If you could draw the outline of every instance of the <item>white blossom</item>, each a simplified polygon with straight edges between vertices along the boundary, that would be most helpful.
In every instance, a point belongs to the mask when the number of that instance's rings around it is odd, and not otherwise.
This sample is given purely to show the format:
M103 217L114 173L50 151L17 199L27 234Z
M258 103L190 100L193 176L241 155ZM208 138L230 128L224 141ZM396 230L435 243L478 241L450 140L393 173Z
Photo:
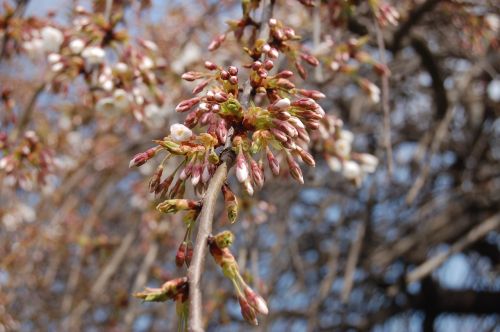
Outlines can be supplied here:
M357 157L361 164L361 168L363 172L370 173L374 173L379 163L378 158L370 154L364 153L360 153Z
M354 180L358 181L361 177L362 176L362 172L361 168L358 163L354 162L355 161L348 160L343 163L342 168L342 173L344 177L350 180Z
M351 151L351 144L348 140L344 139L340 139L335 142L335 148L338 155L343 158L347 158L350 155Z
M48 26L43 28L40 32L43 43L43 47L46 52L55 52L59 51L60 47L64 40L64 37L62 32L58 29Z
M32 40L24 42L23 45L24 50L25 50L30 58L35 59L41 57L44 51L43 45L43 41L42 40L38 38L37 38L32 39Z
M82 56L89 65L94 65L103 63L106 54L104 50L100 47L92 46L88 47L86 47L82 52Z
M47 57L48 62L52 64L54 64L60 61L61 59L61 55L57 53L50 53Z
M125 90L121 89L116 89L113 94L114 102L115 102L115 106L121 110L124 110L128 108L130 104L131 98L130 96Z
M192 135L192 131L188 128L182 124L177 123L170 126L170 135L173 140L179 142L185 141L189 139Z
M69 44L69 48L73 54L77 54L81 53L85 46L85 44L83 40L79 39L73 39Z
M128 70L128 65L122 62L118 62L118 64L117 62L114 68L119 73L126 73Z

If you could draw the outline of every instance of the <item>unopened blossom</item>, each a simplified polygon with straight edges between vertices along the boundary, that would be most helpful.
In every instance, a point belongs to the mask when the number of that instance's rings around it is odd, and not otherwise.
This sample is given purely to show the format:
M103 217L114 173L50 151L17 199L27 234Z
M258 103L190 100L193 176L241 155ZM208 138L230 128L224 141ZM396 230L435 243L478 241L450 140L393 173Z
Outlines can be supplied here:
M80 39L74 39L69 43L69 47L70 51L74 54L79 54L84 49L85 45L84 41Z
M130 105L131 98L130 96L125 90L121 89L116 89L113 94L113 97L115 105L118 109L122 110L126 110Z
M43 52L44 52L44 48L42 39L36 38L32 39L32 40L24 42L23 45L24 50L25 50L30 58L35 59L41 56L42 56Z
M90 46L85 48L82 52L82 56L85 60L88 65L94 65L103 63L105 58L106 53L105 52L101 47L94 46Z
M357 181L361 178L362 174L362 172L361 168L358 163L354 162L355 161L347 160L349 161L345 161L342 165L342 173L345 178L351 180Z
M59 62L61 59L61 55L57 53L50 53L47 57L48 62L52 64Z
M62 32L58 29L48 26L41 29L40 33L43 43L43 47L46 52L55 52L59 51L60 47L64 40L64 37Z
M376 172L375 171L379 162L378 158L370 154L366 153L361 153L356 156L356 158L360 163L361 168L363 172L370 173Z
M174 141L181 142L185 141L192 137L193 134L191 130L182 124L177 123L170 126L170 136Z
M373 83L366 79L361 79L360 78L359 83L363 91L368 94L369 98L371 99L373 103L378 103L380 100L380 96L381 92L379 88Z

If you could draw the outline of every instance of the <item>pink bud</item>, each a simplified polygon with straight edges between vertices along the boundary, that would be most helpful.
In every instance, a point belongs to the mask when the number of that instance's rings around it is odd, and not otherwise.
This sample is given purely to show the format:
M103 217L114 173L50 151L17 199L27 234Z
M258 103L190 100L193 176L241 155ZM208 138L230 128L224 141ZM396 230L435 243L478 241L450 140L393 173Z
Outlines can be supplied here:
M303 176L300 167L291 155L287 155L287 161L289 168L290 173L293 178L299 182L299 183L304 184Z
M277 59L279 57L279 53L277 49L273 48L271 48L267 53L268 57L272 59Z
M254 63L253 61L252 68L255 72L256 71L261 68L262 64L260 61L255 61Z
M261 168L259 166L255 160L251 159L250 161L252 174L252 179L256 185L260 188L262 188L264 184L264 175Z
M218 68L218 66L212 62L208 61L205 61L204 65L206 69L210 70L214 70Z
M249 305L259 313L265 315L267 315L269 312L267 305L264 299L256 293L249 287L247 286L244 291L245 297Z
M157 147L155 147L147 150L147 151L136 154L130 162L129 167L137 166L138 167L144 164L155 155L157 151Z
M236 76L230 76L229 78L229 82L232 84L237 84L238 82L238 77Z
M288 108L291 104L289 99L287 98L282 98L273 103L270 108L274 109L275 110L284 110Z
M178 104L175 110L177 111L175 112L184 112L189 110L190 109L200 101L200 97L196 97L186 100L183 101Z
M198 79L202 77L202 73L191 71L190 71L183 74L182 74L181 78L187 81L193 81Z
M196 94L200 92L207 86L210 81L211 80L206 80L202 82L195 87L192 92L194 94Z
M275 176L279 175L280 168L278 160L275 157L271 151L269 147L266 146L266 156L268 160L269 166L272 172Z
M239 302L242 315L245 320L249 323L255 326L259 325L258 324L255 311L243 297L238 297Z
M269 59L265 61L264 64L264 68L269 71L270 70L274 67L274 64L272 60Z
M298 89L297 92L302 95L316 100L319 99L325 98L326 96L322 93L320 91L314 90Z
M229 74L233 76L237 75L238 73L238 68L234 66L229 66L228 69Z
M289 70L286 70L282 71L275 76L278 78L289 78L293 76L293 72Z
M302 53L301 56L302 59L311 65L316 67L317 66L319 65L319 62L316 57L313 56L309 54Z
M237 178L239 182L243 183L248 180L249 175L248 166L245 158L242 152L240 151L237 156L236 161L236 172Z

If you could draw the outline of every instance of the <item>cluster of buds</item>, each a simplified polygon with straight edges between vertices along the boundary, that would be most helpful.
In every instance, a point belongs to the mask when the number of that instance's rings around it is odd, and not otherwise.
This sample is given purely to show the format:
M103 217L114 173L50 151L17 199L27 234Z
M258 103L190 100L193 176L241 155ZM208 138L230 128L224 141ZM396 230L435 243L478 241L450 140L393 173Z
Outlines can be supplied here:
M3 156L0 160L0 172L4 173L3 184L10 187L14 187L18 186L24 190L31 191L37 185L45 185L47 175L51 172L54 166L54 161L51 152L41 144L39 137L34 131L27 131L17 145L14 145L9 142L8 137L5 133L0 132L0 146Z
M318 131L319 137L313 137L317 140L316 149L321 150L328 165L334 172L340 172L348 180L352 182L357 186L361 185L363 179L367 174L375 172L379 160L373 155L366 153L360 153L352 152L352 144L355 136L349 131L343 128L343 121L329 114L322 122Z
M228 231L224 231L214 236L210 236L208 239L209 250L217 265L222 269L224 276L231 280L237 296L243 318L252 325L258 325L257 314L267 315L269 311L265 300L259 295L249 286L247 284L240 274L238 265L235 258L228 247L232 244L234 237L232 233Z
M134 44L127 42L130 38L126 32L117 28L123 17L120 13L112 16L108 22L100 15L96 15L87 11L82 7L76 7L74 13L75 17L70 27L56 27L36 18L16 19L20 21L12 25L9 36L23 47L19 48L35 60L45 58L53 74L51 78L51 86L54 92L64 91L77 77L82 77L96 99L95 108L98 113L108 116L126 112L132 113L138 121L143 121L153 126L160 126L166 110L162 107L165 98L161 88L164 80L161 69L165 66L165 60L158 56L158 46L152 41L140 39ZM115 49L120 57L114 61L108 54L108 49Z

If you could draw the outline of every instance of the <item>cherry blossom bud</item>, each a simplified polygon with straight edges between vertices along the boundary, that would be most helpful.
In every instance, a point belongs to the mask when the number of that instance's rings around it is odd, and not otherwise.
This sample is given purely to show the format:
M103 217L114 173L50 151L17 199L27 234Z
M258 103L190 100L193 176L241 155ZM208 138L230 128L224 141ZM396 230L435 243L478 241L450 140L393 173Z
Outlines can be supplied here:
M205 61L204 65L206 69L211 70L211 71L216 69L219 67L214 63L209 61Z
M258 326L258 320L257 320L255 311L243 297L239 296L238 299L240 305L241 313L244 319L249 323L255 326Z
M222 70L220 74L221 78L221 79L226 80L228 80L230 77L229 71L228 73L226 70Z
M299 182L299 183L304 184L303 176L300 167L290 154L288 154L287 157L287 161L289 168L290 173L293 178Z
M209 44L208 49L209 51L213 51L217 49L221 46L221 44L225 39L225 34L223 34L218 36Z
M269 21L269 26L271 27L275 27L277 24L277 20L274 18L270 18Z
M104 50L102 48L94 46L89 46L84 49L81 54L82 56L85 60L88 65L95 65L103 63L106 54Z
M236 197L227 184L224 184L221 189L223 193L226 211L227 211L227 216L230 223L234 223L236 221L238 214L238 201Z
M270 130L273 135L276 139L282 143L286 143L288 140L288 138L286 134L282 131L276 128L270 128Z
M250 306L259 313L265 315L267 315L269 312L267 305L264 299L256 293L248 286L246 286L244 290L244 294L247 301Z
M361 153L356 155L356 159L361 163L361 170L367 173L374 173L379 163L378 158L370 154L365 153Z
M225 102L228 98L227 94L224 92L216 92L214 96L215 100L220 103Z
M232 84L236 85L238 82L238 77L236 76L230 76L229 78L229 82Z
M254 63L253 61L252 68L255 72L256 71L262 67L262 63L259 61L255 61Z
M243 184L245 189L250 196L252 196L254 192L254 189L251 183L249 177Z
M269 59L265 61L264 64L264 68L269 71L270 70L274 67L274 64L272 60Z
M236 161L236 173L238 181L242 183L246 181L248 179L249 175L248 166L245 158L242 152L243 151L240 151L237 156Z
M312 155L308 152L301 148L296 149L296 150L299 155L304 163L305 163L312 167L315 167L315 161Z
M198 79L202 77L203 77L203 73L191 71L185 73L180 77L184 80L189 81L193 81Z
M280 72L274 77L281 78L289 78L293 76L293 72L289 70L285 70Z
M168 213L175 213L179 211L194 210L199 210L202 205L201 201L197 201L185 199L170 199L158 204L156 208L159 212Z
M280 169L279 163L271 151L269 147L266 146L266 155L269 165L270 168L272 172L275 176L279 175Z
M193 186L195 186L200 182L202 170L202 166L199 164L195 164L193 167L191 181Z
M192 93L195 94L196 94L200 92L207 86L210 81L211 80L207 79L199 84L193 89Z
M355 181L359 180L362 174L362 171L358 163L354 162L355 161L347 160L349 161L345 161L342 165L342 173L345 178L351 180L355 180Z
M311 98L315 100L321 99L326 97L324 94L319 91L315 90L298 89L297 91L299 94L309 98Z
M295 66L298 72L301 77L301 78L305 80L307 78L307 74L304 68L300 63L296 61L295 64Z
M271 50L271 46L268 44L264 44L262 47L262 52L267 53Z
M182 266L185 262L186 259L187 243L186 241L183 241L180 245L177 251L175 258L175 262L177 267L182 267Z
M153 176L151 178L149 182L149 193L156 192L158 188L160 185L161 178L163 170L163 166L161 164L157 169Z
M262 188L264 184L264 175L262 170L259 166L257 162L255 160L251 159L250 162L250 167L252 174L252 179L255 184L260 188Z
M233 76L236 76L238 73L238 68L234 66L229 66L228 69L229 74Z
M264 79L268 76L268 72L263 68L261 68L257 70L257 73L260 78Z
M207 164L205 164L203 168L203 170L201 178L202 183L207 184L210 179L211 174L210 176L209 165Z
M272 59L277 59L279 57L279 53L277 49L273 48L271 48L267 53L268 57Z
M196 97L186 100L183 101L177 105L175 111L178 112L184 112L189 110L200 101L201 98L199 97Z
M282 98L273 103L270 107L270 109L277 110L284 110L288 108L291 104L290 100L287 98Z
M155 147L149 149L144 152L139 153L135 155L129 164L129 167L136 166L140 166L144 164L155 155L159 148Z
M189 266L191 262L193 255L194 247L193 249L193 244L190 240L187 244L186 254L185 261L187 266Z
M311 65L315 67L319 65L319 61L313 56L309 54L302 53L301 56L302 59Z

